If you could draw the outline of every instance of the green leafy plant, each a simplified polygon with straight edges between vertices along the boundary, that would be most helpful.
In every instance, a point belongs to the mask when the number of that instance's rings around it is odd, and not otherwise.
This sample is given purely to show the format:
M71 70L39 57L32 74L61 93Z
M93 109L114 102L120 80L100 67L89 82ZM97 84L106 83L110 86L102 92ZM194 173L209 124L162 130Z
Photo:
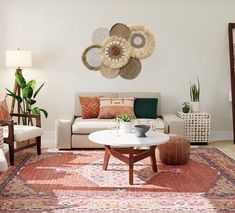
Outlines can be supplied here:
M117 115L117 120L119 121L130 122L134 119L136 118L134 117L136 116L125 113L122 113L122 114Z
M198 77L197 80L197 86L196 83L193 83L193 85L190 81L190 97L192 102L199 102L200 98L200 83Z
M182 108L189 109L190 109L190 102L183 102L182 104Z
M18 95L6 88L8 95L16 99L20 105L20 109L21 113L26 114L39 114L43 113L46 118L48 117L48 112L44 109L40 108L36 106L35 105L37 101L35 99L45 83L39 86L40 87L36 89L36 81L34 80L30 80L28 83L23 76L20 72L16 71L15 76L17 82L19 86L21 91L21 95ZM26 124L26 120L24 118L23 123Z

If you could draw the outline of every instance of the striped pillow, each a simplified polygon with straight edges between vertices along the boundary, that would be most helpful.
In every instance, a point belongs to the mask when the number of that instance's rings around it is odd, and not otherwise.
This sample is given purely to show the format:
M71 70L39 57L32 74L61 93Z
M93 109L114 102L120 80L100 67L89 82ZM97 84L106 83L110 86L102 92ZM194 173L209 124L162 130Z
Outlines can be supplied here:
M9 112L6 98L5 98L1 100L0 101L0 120L11 120L11 116Z
M108 119L111 118L116 118L117 115L124 113L126 113L134 116L134 102L135 98L109 98L101 97L100 100L100 109L98 118Z

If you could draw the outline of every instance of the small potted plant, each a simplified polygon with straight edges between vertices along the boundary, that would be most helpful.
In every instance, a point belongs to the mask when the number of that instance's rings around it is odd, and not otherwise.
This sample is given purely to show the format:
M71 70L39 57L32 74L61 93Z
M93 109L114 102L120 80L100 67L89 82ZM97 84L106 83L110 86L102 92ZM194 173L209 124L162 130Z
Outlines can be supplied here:
M117 121L119 122L120 130L121 130L125 133L130 133L132 128L132 122L135 117L135 116L130 114L124 113L117 115Z
M190 103L188 102L183 102L182 105L182 110L184 113L188 113L190 109Z
M190 92L191 104L190 102L191 107L191 111L194 112L200 112L200 83L198 77L197 80L197 84L195 83L192 84L190 81Z

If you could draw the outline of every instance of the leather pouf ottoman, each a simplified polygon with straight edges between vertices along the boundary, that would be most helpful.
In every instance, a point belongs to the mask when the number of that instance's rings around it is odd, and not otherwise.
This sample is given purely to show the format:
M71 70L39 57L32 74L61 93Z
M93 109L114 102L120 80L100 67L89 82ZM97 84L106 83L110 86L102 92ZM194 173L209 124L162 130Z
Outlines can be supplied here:
M190 149L190 143L188 139L184 136L174 135L170 135L170 139L167 143L163 144L157 146L157 160L162 163L168 165L174 165L185 164L189 161Z

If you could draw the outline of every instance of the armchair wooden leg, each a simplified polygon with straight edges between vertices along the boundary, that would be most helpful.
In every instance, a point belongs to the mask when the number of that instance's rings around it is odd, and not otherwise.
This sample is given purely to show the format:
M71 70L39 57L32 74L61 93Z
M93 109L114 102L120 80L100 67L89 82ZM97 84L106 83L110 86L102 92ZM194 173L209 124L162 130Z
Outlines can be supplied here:
M41 155L41 136L36 138L37 142L37 154L40 155Z
M10 164L12 166L14 166L14 144L9 144L9 150Z

